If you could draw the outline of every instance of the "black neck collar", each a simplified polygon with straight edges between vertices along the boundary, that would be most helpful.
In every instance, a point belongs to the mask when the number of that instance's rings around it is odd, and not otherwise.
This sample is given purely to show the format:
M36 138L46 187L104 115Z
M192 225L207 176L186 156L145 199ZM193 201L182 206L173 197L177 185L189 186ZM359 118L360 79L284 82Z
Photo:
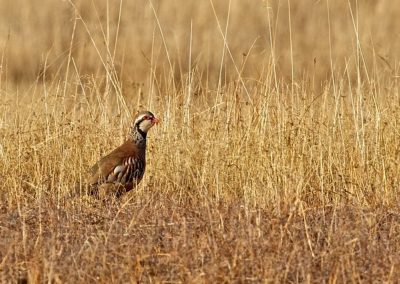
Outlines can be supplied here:
M144 140L145 140L147 136L147 133L143 131L140 129L138 124L137 123L135 127L137 132L143 139Z

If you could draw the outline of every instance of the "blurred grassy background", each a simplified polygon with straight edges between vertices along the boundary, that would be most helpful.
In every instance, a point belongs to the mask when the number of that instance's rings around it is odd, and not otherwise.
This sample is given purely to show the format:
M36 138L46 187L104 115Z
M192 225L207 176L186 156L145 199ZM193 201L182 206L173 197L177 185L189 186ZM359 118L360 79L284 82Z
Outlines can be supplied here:
M153 56L153 66L157 73L172 72L178 82L188 71L188 57L192 57L192 63L202 74L202 79L215 84L218 80L224 44L221 30L225 35L232 57L226 55L223 60L223 72L229 80L237 77L232 60L239 66L246 60L243 77L258 78L267 71L274 59L278 78L291 79L293 65L294 79L302 80L304 76L315 78L315 84L319 85L329 79L333 70L339 74L347 67L353 68L356 61L357 44L361 44L366 70L371 74L378 65L380 73L395 69L400 47L399 19L400 7L395 1L334 1L264 1L240 0L200 1L152 1L127 1L123 2L115 1L73 1L76 11L69 1L43 1L39 4L33 1L15 0L1 0L0 39L4 70L10 82L33 81L42 72L46 61L48 67L47 76L54 76L65 68L75 22L76 29L72 46L72 55L81 74L100 74L104 69L92 41L93 40L102 57L106 58L107 45L115 57L114 62L122 82L126 85L146 82L151 70L149 62ZM169 70L168 55L174 71ZM165 42L164 46L161 34L161 29ZM289 2L291 19L289 23Z

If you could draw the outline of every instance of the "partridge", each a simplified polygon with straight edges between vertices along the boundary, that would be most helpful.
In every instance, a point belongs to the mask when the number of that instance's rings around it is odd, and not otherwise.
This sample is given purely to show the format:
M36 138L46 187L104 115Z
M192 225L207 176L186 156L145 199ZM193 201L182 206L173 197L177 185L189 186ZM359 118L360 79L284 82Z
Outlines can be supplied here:
M147 133L151 127L160 121L149 111L142 111L137 114L132 127L129 133L128 138L123 144L102 158L91 168L88 180L89 194L95 195L99 195L103 197L112 195L119 196L125 192L129 191L141 182L144 174L146 163L145 157L146 151L146 141Z

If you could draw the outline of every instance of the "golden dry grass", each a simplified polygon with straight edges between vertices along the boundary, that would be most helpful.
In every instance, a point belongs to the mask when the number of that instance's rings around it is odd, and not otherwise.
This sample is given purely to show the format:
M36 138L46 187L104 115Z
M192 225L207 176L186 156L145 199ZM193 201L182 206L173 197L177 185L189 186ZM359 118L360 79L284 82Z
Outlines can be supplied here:
M2 1L0 7L1 62L0 77L0 273L2 282L38 283L43 282L212 282L394 282L400 278L400 219L398 194L400 189L400 107L398 53L400 41L397 25L400 8L394 1L173 1L166 2L148 1L45 1L40 5L32 1ZM148 165L145 178L138 188L120 200L102 201L87 197L69 198L69 193L91 164L123 141L134 112L140 109L151 109L163 122L149 132Z

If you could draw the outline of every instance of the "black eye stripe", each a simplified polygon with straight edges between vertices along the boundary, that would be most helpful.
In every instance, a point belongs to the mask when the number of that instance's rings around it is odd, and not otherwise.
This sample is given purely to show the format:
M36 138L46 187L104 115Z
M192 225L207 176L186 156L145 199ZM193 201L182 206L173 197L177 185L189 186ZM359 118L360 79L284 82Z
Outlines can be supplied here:
M144 116L139 120L138 120L136 124L140 125L139 124L143 121L148 120L153 120L154 118L154 117L146 115Z
M145 115L144 117L143 117L139 120L138 120L136 124L138 125L143 121L147 119Z

